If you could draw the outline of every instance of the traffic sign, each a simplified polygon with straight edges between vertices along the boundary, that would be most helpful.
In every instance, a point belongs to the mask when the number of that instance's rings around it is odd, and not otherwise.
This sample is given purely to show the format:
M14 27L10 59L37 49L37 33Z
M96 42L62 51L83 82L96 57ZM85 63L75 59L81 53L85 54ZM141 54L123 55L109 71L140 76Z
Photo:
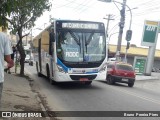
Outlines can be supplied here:
M146 20L144 26L143 35L141 43L141 45L146 46L154 46L156 44L158 33L159 22L157 21L150 21Z

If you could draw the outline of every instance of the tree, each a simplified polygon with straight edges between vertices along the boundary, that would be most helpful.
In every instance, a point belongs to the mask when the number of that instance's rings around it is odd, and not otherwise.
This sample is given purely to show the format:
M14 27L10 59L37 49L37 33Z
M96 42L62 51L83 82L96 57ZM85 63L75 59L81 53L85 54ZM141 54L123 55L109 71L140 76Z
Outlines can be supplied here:
M50 10L51 6L51 3L48 1L50 0L0 0L1 2L0 7L1 5L0 12L0 24L4 26L8 25L6 24L7 22L9 23L9 27L11 30L13 34L17 33L19 37L19 40L17 44L17 48L20 54L20 63L21 67L20 71L20 75L24 76L24 69L25 53L22 42L22 38L29 34L24 34L24 31L26 31L30 29L34 26L34 22L35 22L37 18L41 16L45 10Z

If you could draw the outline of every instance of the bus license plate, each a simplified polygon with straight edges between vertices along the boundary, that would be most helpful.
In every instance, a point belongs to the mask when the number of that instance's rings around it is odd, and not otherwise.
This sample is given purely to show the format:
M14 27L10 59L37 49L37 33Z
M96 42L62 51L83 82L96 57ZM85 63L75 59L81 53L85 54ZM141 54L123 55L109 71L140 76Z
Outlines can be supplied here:
M88 78L80 78L80 81L88 81Z

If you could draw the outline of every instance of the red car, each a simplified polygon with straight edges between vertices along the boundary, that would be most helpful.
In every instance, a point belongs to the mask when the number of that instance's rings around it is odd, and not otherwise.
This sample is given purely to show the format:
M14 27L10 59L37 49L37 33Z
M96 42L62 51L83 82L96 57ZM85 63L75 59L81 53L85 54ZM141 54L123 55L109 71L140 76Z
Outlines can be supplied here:
M107 83L110 84L114 84L116 82L127 83L129 87L133 87L135 80L135 73L133 68L132 65L128 64L129 63L117 62L109 62L107 65Z

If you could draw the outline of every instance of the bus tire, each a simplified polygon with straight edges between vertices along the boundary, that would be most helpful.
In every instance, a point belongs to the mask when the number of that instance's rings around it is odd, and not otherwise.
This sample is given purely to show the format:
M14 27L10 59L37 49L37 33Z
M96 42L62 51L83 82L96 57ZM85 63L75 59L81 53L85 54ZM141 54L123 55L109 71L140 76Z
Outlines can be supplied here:
M50 78L49 80L51 85L57 85L57 82L53 80Z
M48 64L46 65L47 77L49 80L50 78L50 72Z
M51 85L56 85L56 82L50 78L50 74L49 67L47 64L46 69L47 73L47 77Z
M39 71L38 73L38 77L42 77L42 75Z
M36 68L38 77L41 77L42 75L39 71L38 66L38 62L36 62Z
M86 80L85 85L91 85L92 81L87 81Z

